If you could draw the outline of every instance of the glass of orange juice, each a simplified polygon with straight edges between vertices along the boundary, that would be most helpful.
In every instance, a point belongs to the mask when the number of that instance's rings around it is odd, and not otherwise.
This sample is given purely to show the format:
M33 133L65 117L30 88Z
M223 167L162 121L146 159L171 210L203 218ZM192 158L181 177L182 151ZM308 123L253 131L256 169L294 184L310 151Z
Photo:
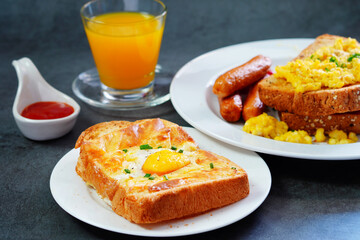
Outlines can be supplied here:
M81 15L87 37L94 60L101 84L101 89L104 97L110 101L118 101L127 102L138 101L152 93L154 86L155 69L157 65L164 28L167 11L166 6L159 0L94 0L85 4L81 9Z

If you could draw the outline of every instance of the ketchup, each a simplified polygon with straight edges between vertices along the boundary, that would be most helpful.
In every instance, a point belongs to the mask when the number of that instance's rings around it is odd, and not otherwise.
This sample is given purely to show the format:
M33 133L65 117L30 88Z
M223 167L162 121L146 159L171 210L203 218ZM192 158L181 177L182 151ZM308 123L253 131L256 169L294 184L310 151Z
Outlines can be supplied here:
M53 119L62 118L70 115L74 112L74 108L71 106L65 103L61 102L47 101L43 101L45 102L36 102L27 106L22 112L21 115L26 118L39 120L42 119Z

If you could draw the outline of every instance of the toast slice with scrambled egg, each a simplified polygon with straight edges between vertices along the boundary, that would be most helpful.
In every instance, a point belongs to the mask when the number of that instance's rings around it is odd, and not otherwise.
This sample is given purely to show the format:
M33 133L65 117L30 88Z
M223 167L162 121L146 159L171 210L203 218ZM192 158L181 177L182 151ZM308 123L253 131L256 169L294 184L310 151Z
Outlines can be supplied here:
M146 119L133 122L111 122L98 124L84 131L80 136L76 144L80 151L76 169L77 174L83 179L85 183L94 188L103 199L110 204L114 212L135 223L154 223L201 213L212 209L221 207L235 202L246 197L249 193L249 185L247 173L239 166L225 158L209 151L201 150L191 137L179 126L163 119Z
M317 116L351 112L360 110L360 44L354 39L325 34L316 38L314 42L300 53L299 56L294 59L286 65L276 67L274 74L259 83L259 94L260 98L264 104L281 112L286 112L306 116Z

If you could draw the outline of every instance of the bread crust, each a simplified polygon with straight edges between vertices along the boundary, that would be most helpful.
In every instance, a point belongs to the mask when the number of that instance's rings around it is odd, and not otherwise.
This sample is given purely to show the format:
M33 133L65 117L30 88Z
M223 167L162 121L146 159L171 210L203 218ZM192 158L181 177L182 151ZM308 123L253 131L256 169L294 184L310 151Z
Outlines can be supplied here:
M264 104L281 112L287 112L307 116L315 116L328 115L338 113L343 113L356 111L360 111L360 84L353 85L337 89L326 89L315 91L311 91L303 93L297 93L294 91L288 91L292 88L291 84L282 79L277 79L271 75L269 78L262 80L259 84L259 95L261 100Z
M211 181L204 183L196 183L151 194L140 198L133 195L126 195L126 191L121 188L116 192L112 202L114 212L135 223L154 223L188 216L205 212L210 210L228 205L246 197L249 193L249 187L243 187L248 185L248 180L247 175L224 179Z
M79 148L84 142L92 141L91 140L101 136L110 132L118 130L124 127L129 125L131 122L127 121L112 121L110 122L104 122L96 124L83 131L76 141L75 148Z
M293 130L306 130L309 134L313 135L316 133L316 129L323 128L325 132L329 132L333 130L342 130L346 132L353 132L360 135L360 111L348 113L339 114L335 114L324 116L306 116L298 115L290 113L280 113L279 115L281 120L287 123L288 127Z
M342 113L358 111L360 110L360 84L352 85L337 89L324 89L302 93L295 92L295 90L290 83L283 79L277 79L273 75L260 81L259 86L259 95L261 100L264 104L281 112L287 112L299 115L312 116L329 115L338 113ZM324 46L333 44L338 36L325 34L316 38L315 42L302 51L294 60L308 57L319 48Z
M199 149L194 141L180 126L162 119L146 119L131 123L115 122L101 123L87 129L80 136L76 144L80 149L80 155L76 167L77 174L90 186L94 188L101 197L110 201L114 212L132 222L142 224L159 222L197 214L233 203L246 197L250 191L247 173L239 166L227 159L214 153ZM153 147L160 143L164 147L193 145L193 152L197 157L196 163L200 166L208 166L200 171L194 171L174 180L164 181L162 177L158 180L142 182L140 184L130 185L113 177L104 161L105 155L108 154L104 149L114 144L121 149L142 144L151 140ZM209 170L210 162L219 167Z

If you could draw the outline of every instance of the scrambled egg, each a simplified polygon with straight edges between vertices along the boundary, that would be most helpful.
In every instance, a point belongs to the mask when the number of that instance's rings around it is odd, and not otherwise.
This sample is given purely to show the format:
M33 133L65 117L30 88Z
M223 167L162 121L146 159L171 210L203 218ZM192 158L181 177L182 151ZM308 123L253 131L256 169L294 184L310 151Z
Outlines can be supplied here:
M286 133L288 129L288 125L285 122L279 121L273 117L268 115L264 113L256 117L251 118L247 121L246 122L243 128L244 131L251 134L264 137L273 139L276 137Z
M312 144L312 137L308 135L309 134L305 131L301 130L297 131L289 131L282 135L275 137L274 140L289 142L298 143L308 144Z
M334 45L326 46L319 49L312 55L308 58L295 60L290 62L284 66L276 66L274 76L277 78L283 78L290 82L295 89L296 92L303 92L322 89L320 88L340 88L347 85L355 84L360 82L360 44L355 39L349 38L345 39L341 38L336 38Z
M328 142L330 144L343 144L354 143L358 141L358 139L355 133L351 132L347 135L345 132L338 130L334 130L330 132L329 135L330 138Z
M351 132L347 135L344 131L340 130L333 130L328 133L329 138L327 143L332 145L335 144L343 144L354 143L358 141L357 135L353 132ZM326 142L327 139L323 128L320 128L316 130L315 137L315 141L318 142Z
M277 140L282 141L297 143L301 143L310 144L312 143L312 138L304 131L288 131L288 126L284 121L279 121L275 118L264 113L256 117L251 118L247 121L245 123L243 130L248 133L255 135Z
M286 123L282 121L279 121L275 118L264 113L256 117L251 118L245 122L243 129L246 132L251 134L268 138L280 141L290 142L294 143L311 144L313 143L313 139L307 132L302 130L296 131L288 131L288 127ZM328 140L328 144L343 144L354 143L358 141L358 139L355 133L351 132L347 135L344 131L338 130L334 130L328 133L329 138ZM316 142L326 142L327 138L324 132L324 128L318 128L314 137Z
M326 137L324 131L324 129L322 128L320 128L316 130L315 137L315 141L318 142L324 142L326 141Z

